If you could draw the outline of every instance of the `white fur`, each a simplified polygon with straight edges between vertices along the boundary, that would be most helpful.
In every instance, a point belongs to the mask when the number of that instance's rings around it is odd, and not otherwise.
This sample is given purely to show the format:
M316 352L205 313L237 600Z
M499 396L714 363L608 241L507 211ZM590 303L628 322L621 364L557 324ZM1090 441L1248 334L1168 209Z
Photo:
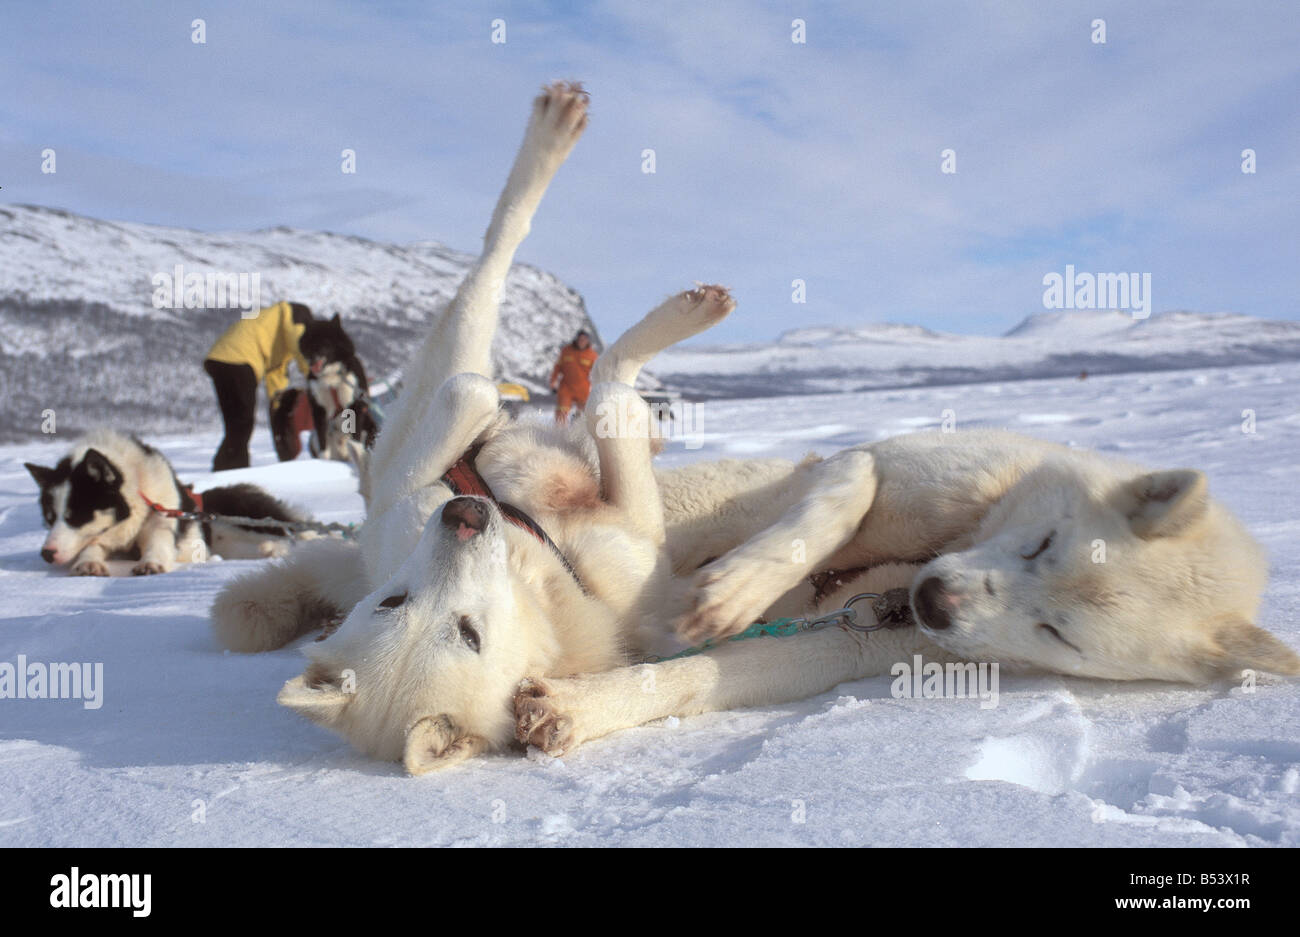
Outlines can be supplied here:
M336 631L306 648L309 667L282 689L279 701L349 739L357 748L421 774L519 738L553 752L650 718L805 697L919 651L941 658L973 652L1066 672L1123 678L1203 679L1244 666L1300 673L1296 655L1249 623L1262 582L1262 562L1242 528L1207 497L1198 472L1154 474L1011 434L919 434L859 447L824 460L704 463L653 473L648 409L631 388L641 367L660 349L709 327L735 308L725 289L707 286L670 298L619 339L598 362L584 427L549 427L503 418L488 362L504 277L547 185L585 125L585 95L558 84L537 99L525 139L489 226L483 254L407 369L407 385L363 473L368 512L357 555L297 558L232 584L214 607L215 626L227 646L247 650L277 646L303 632L303 607L326 605L348 612ZM783 640L753 640L656 666L623 667L654 645L669 618L687 640L728 635L758 616L806 610L812 603L809 572L866 565L872 570L825 600L939 579L955 617L947 630L920 628L861 640L835 629ZM481 446L477 467L500 500L522 507L545 527L583 580L581 589L554 554L484 501L487 523L477 533L459 520L441 475L472 446ZM1049 527L1058 533L1056 562L1025 571L1017 554L1039 543ZM1114 561L1097 566L1078 550L1094 534L1109 538ZM1083 655L1080 662L1034 618L1039 611L1057 621ZM343 570L359 561L365 574L351 577Z
M857 448L870 462L844 463L840 481L860 470L864 489L875 492L867 510L831 526L801 527L803 517L825 522L815 503L826 491L831 506L843 507L851 496L843 488L822 488L820 466L789 467L786 486L773 484L781 470L766 464L756 483L729 484L730 474L702 464L660 478L666 504L685 505L684 530L701 523L689 505L693 497L730 503L726 523L739 545L703 568L680 594L680 629L695 638L729 635L759 606L771 616L811 611L811 589L805 583L779 594L809 571L867 566L871 570L826 597L818 611L838 608L854 594L907 586L919 613L918 595L932 579L948 624L861 636L835 628L780 640L749 640L652 668L636 667L564 680L529 680L516 698L519 738L556 754L587 739L656 718L803 698L848 680L881 674L917 653L936 660L975 660L1081 676L1203 682L1252 669L1300 675L1300 656L1252 622L1267 575L1263 554L1239 522L1207 495L1204 476L1190 469L1161 472L1003 432L911 434ZM702 550L673 540L671 514L669 546L680 569L705 559L717 541ZM779 486L787 492L781 518L762 529ZM788 546L797 539L809 544L804 563L794 562Z

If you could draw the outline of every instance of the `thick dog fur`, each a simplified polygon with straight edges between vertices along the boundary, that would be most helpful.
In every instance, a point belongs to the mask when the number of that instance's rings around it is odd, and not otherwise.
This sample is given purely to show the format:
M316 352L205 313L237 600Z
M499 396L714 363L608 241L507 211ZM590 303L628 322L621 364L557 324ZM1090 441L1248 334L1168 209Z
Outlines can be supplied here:
M677 592L680 629L693 640L731 634L750 621L750 608L770 616L839 609L853 594L907 586L918 628L861 635L834 628L781 640L753 640L727 645L699 656L572 678L528 680L517 697L518 737L555 755L611 731L659 718L805 698L846 681L889 672L891 665L919 653L928 660L994 661L1007 667L1113 679L1155 679L1199 683L1236 676L1244 669L1300 675L1300 656L1252 622L1266 578L1264 556L1238 521L1207 496L1204 476L1192 470L1156 471L1004 432L916 433L846 451L866 461L843 462L832 483L859 479L826 499L833 486L819 477L833 461L797 466L765 463L749 482L737 486L741 466L703 463L660 476L675 569L685 574L730 538L736 545L688 579ZM816 604L804 576L817 569L868 568ZM727 538L707 518L710 503L727 502ZM777 520L762 529L774 501L785 506ZM707 525L715 541L697 548L700 525ZM869 497L868 509L858 512L861 491ZM677 522L671 504L684 509Z
M49 532L40 552L49 563L69 567L73 575L107 576L109 558L127 557L139 560L131 569L136 576L171 571L178 562L204 562L212 553L229 558L254 558L284 553L286 536L218 523L210 525L167 517L152 510L145 499L168 509L194 509L194 502L177 478L169 462L160 452L132 437L102 428L81 438L54 468L26 464L40 491L40 507ZM211 489L203 494L206 510L234 516L294 521L305 517L254 485L242 484Z
M584 428L511 421L500 413L488 357L504 277L549 181L585 125L585 95L559 84L537 99L525 140L493 217L479 261L407 370L408 385L373 452L366 481L367 515L357 552L303 553L228 586L214 609L215 626L226 646L247 651L280 646L324 619L344 616L338 628L307 648L307 670L282 689L279 701L349 739L359 749L419 774L508 743L514 737L552 752L656 717L800 698L886 669L917 651L942 660L965 656L1089 677L1205 681L1246 668L1300 674L1297 655L1251 623L1264 581L1264 559L1240 525L1206 495L1204 476L1191 470L1155 472L1007 433L915 434L843 451L827 459L700 463L667 472L652 471L647 407L630 388L653 354L716 323L735 307L724 289L706 286L671 298L622 336L597 362ZM654 665L624 666L676 636L689 643L734 633L760 616L807 612L815 603L809 573L866 567L821 604L837 608L851 593L907 586L920 627L862 639L837 629L726 645L705 654ZM545 528L575 571L483 498L453 498L440 476L474 445L479 470L500 500L526 509Z

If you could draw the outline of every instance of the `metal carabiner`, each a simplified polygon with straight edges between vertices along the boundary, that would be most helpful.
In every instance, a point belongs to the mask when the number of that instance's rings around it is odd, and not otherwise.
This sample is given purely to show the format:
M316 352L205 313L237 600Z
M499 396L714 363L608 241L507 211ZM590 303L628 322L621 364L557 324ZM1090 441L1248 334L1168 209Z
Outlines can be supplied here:
M841 611L845 614L843 623L849 629L859 633L867 633L882 629L887 626L876 621L869 625L857 625L857 610L853 608L855 603L868 598L875 600L881 598L882 593L873 593L867 592L855 595L846 602L845 608Z

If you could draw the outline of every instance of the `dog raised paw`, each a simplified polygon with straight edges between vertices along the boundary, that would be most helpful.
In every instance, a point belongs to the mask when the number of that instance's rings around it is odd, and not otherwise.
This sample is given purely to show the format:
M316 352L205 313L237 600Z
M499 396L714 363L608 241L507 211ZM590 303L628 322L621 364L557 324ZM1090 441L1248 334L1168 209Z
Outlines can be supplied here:
M718 641L739 633L756 621L784 590L772 597L772 583L780 580L780 571L772 569L770 564L751 559L739 562L729 562L725 557L712 563L697 573L693 583L689 608L676 621L675 630L679 638L691 644L698 644L708 640Z
M697 284L696 288L682 293L681 297L685 304L687 314L702 320L703 327L709 327L724 318L736 308L736 302L731 296L727 287L714 284Z
M533 115L526 133L525 146L534 146L541 152L552 158L561 160L566 157L587 125L589 95L579 82L557 81L543 87L541 94L534 101Z
M519 684L514 699L514 708L516 719L516 739L523 744L534 746L550 756L558 756L575 746L578 741L573 720L559 709L557 696L547 682L537 679L527 678Z
M696 288L678 293L670 297L650 315L657 338L664 347L694 336L717 324L736 308L736 303L725 286L697 284Z

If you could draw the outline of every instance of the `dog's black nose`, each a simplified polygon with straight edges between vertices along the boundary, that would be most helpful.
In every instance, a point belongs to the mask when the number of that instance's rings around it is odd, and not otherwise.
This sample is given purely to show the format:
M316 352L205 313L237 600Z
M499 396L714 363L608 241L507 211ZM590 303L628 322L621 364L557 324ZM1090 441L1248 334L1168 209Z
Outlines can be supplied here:
M931 577L923 581L917 589L913 601L914 610L921 623L932 630L944 630L951 626L951 615L944 600L944 583L939 577Z
M48 563L53 563L55 558L55 554L54 550L48 548L44 548L39 552L43 560Z
M441 521L443 525L458 533L461 539L465 539L483 530L487 523L488 513L482 499L465 496L461 496L452 499L445 504L441 513Z

